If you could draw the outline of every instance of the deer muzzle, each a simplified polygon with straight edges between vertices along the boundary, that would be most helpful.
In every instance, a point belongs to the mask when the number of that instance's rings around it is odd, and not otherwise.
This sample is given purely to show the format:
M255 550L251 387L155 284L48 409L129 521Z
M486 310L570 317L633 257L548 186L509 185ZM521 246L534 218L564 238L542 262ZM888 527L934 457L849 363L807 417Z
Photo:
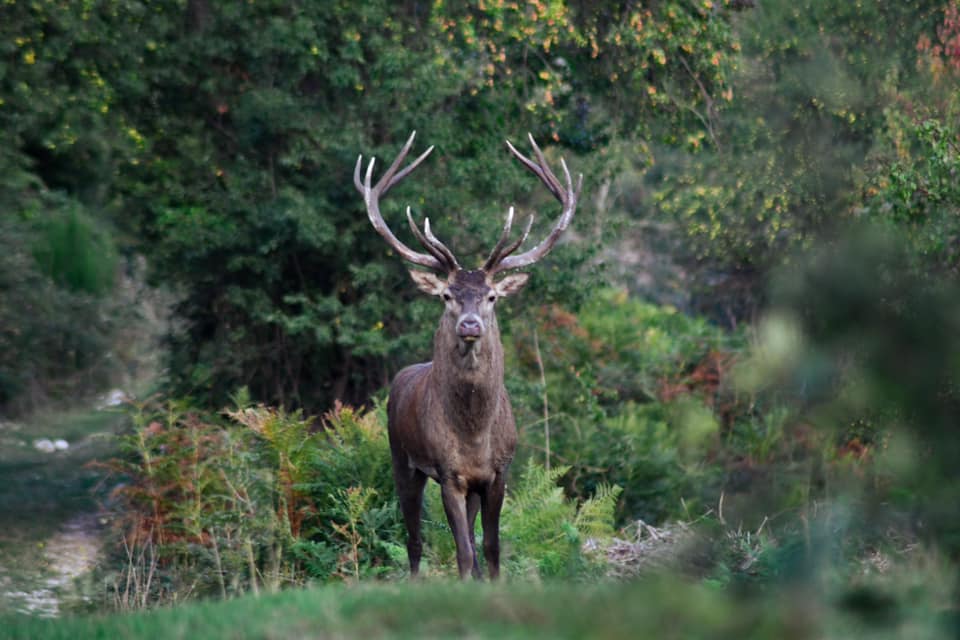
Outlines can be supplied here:
M482 336L484 329L483 321L475 314L465 314L458 319L457 328L457 334L460 339L466 342L472 342L477 340Z

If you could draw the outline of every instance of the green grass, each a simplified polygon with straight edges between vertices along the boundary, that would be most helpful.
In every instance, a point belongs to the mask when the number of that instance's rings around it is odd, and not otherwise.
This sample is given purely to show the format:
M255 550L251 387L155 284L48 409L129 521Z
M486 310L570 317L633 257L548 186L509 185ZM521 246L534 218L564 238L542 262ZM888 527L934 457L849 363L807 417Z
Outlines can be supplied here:
M63 515L90 508L94 504L90 490L102 474L84 466L91 460L108 455L113 451L114 442L112 436L119 422L125 418L120 413L111 411L84 411L37 416L26 422L4 423L0 430L3 445L0 449L0 526L13 523L24 524L25 515L38 526L50 519L61 520ZM70 445L69 450L44 453L33 448L33 441L40 438L65 439Z
M334 585L222 602L195 603L168 609L109 616L90 616L49 620L21 617L0 618L0 637L51 640L169 638L239 639L252 638L415 638L529 638L714 638L952 638L949 616L924 609L892 609L879 618L864 618L843 603L828 603L811 587L783 588L772 593L738 594L665 578L658 578L632 584L534 584L378 583L355 586Z
M118 616L78 618L53 621L30 619L8 619L2 627L10 638L70 639L85 638L190 638L475 637L635 638L641 636L656 638L684 637L739 638L779 626L778 613L756 607L735 617L728 614L727 597L697 589L699 598L692 607L683 589L667 583L624 588L571 585L489 585L441 583L427 584L398 583L389 585L333 586L218 603L193 604L172 609Z

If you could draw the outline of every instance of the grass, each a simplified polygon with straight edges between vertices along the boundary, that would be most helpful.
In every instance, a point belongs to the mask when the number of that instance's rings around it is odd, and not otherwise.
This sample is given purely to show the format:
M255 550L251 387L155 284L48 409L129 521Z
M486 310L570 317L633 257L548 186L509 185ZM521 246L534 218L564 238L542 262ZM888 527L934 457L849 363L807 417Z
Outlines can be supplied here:
M23 422L0 422L0 573L0 593L31 592L42 586L49 575L49 557L46 542L74 517L97 511L97 497L93 491L102 476L102 472L89 468L87 462L110 455L115 446L112 434L124 418L119 412L88 410L35 415ZM68 450L45 453L35 449L32 442L41 438L66 440L70 445ZM13 611L18 604L13 598L1 597L0 613Z
M255 599L249 597L227 602L193 604L172 609L110 617L75 618L55 622L32 619L8 619L3 626L10 638L76 639L81 638L203 638L478 637L634 638L641 634L659 638L682 637L741 638L778 625L777 613L759 607L736 617L727 614L726 596L704 593L693 608L682 590L668 583L629 587L566 585L500 585L439 583L407 584L334 586L282 593Z
M807 571L772 573L761 580L734 580L714 573L707 577L650 576L632 583L607 582L597 577L541 584L519 581L494 584L459 583L436 579L328 585L221 601L207 601L132 613L77 615L81 608L69 608L75 614L54 620L23 616L0 597L0 638L194 638L483 637L630 638L936 638L960 637L955 566L945 557L919 550L889 555L882 571L832 566L822 559ZM109 455L122 414L89 411L40 417L15 428L5 423L0 439L0 594L18 586L41 582L48 556L38 543L49 539L69 518L94 510L97 496L90 493L100 474L84 465L88 460ZM756 555L760 558L750 570L759 572L785 553L760 553L757 540L746 539L747 550L729 561L732 570L744 572L743 555ZM70 450L46 455L35 450L31 441L40 437L68 439ZM831 555L814 535L808 560Z
M368 583L355 586L333 585L219 602L192 603L174 608L111 616L88 616L50 620L8 616L0 620L0 637L77 640L85 638L137 639L146 637L219 639L288 638L424 638L533 638L728 638L955 638L956 624L950 613L923 608L893 609L879 619L864 617L845 602L828 602L811 586L782 587L772 592L739 594L663 577L630 584L518 583L513 584L457 583Z

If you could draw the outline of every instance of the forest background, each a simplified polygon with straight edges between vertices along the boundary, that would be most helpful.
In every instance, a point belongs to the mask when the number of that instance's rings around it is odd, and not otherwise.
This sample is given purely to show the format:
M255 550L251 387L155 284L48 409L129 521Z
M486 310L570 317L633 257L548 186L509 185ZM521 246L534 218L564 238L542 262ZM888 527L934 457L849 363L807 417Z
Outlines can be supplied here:
M930 633L956 628L956 564L960 543L955 432L960 212L960 5L953 0L880 2L797 1L507 2L54 2L5 0L0 15L0 415L14 421L121 386L132 396L112 454L100 460L99 500L110 515L98 602L123 609L204 596L230 597L311 582L390 580L405 573L403 538L390 483L383 405L391 376L405 364L428 359L438 304L417 294L399 260L371 228L350 176L358 154L390 160L412 130L432 158L383 203L386 219L400 233L406 203L465 261L489 251L509 206L539 213L531 237L543 236L558 214L556 203L508 157L502 142L534 135L553 162L584 173L584 197L567 237L533 273L526 291L501 309L510 390L522 437L504 524L512 579L604 582L604 577L667 569L704 598L763 598L800 584L825 598L827 630L893 619L895 633L921 619ZM451 545L434 497L428 561L437 575L451 565ZM637 551L657 535L677 542L664 554ZM629 539L630 563L615 561Z

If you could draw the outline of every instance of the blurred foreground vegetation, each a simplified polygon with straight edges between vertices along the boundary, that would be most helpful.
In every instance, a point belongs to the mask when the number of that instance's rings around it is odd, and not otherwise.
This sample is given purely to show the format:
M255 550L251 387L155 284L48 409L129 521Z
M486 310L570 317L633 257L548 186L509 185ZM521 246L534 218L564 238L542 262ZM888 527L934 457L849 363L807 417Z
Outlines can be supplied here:
M886 613L881 624L869 624L850 611L826 608L817 593L800 587L778 595L762 594L747 597L661 578L629 585L561 584L542 585L424 584L363 585L355 588L321 587L229 602L188 604L177 608L119 616L78 618L56 621L25 619L11 621L5 629L9 638L48 638L107 637L121 639L159 636L167 638L360 637L426 637L539 638L633 638L642 633L661 638L727 639L752 638L945 638L957 632L956 616L918 602ZM937 585L917 585L913 597L925 596L936 593Z
M318 583L350 583L220 605L195 604L169 612L51 623L18 620L8 628L24 637L67 635L226 634L227 618L251 636L344 634L523 635L714 637L956 637L960 530L957 438L960 294L960 6L955 0L845 3L830 2L470 3L230 4L190 1L55 3L10 1L0 8L0 128L12 143L0 147L0 411L5 419L75 402L114 383L136 389L117 454L98 460L108 545L96 577L100 607L124 611L201 598L238 598ZM540 210L534 236L551 224L553 203L507 159L501 141L531 131L552 158L585 173L586 194L565 243L534 271L529 289L502 310L507 373L521 437L502 526L509 586L392 586L407 573L403 534L393 495L382 402L391 376L403 365L427 357L437 309L418 297L399 264L369 225L349 176L358 153L389 159L414 128L419 148L438 147L416 177L385 202L384 214L398 232L406 202L461 256L486 253L509 204ZM432 485L425 528L427 581L448 578L454 549Z

